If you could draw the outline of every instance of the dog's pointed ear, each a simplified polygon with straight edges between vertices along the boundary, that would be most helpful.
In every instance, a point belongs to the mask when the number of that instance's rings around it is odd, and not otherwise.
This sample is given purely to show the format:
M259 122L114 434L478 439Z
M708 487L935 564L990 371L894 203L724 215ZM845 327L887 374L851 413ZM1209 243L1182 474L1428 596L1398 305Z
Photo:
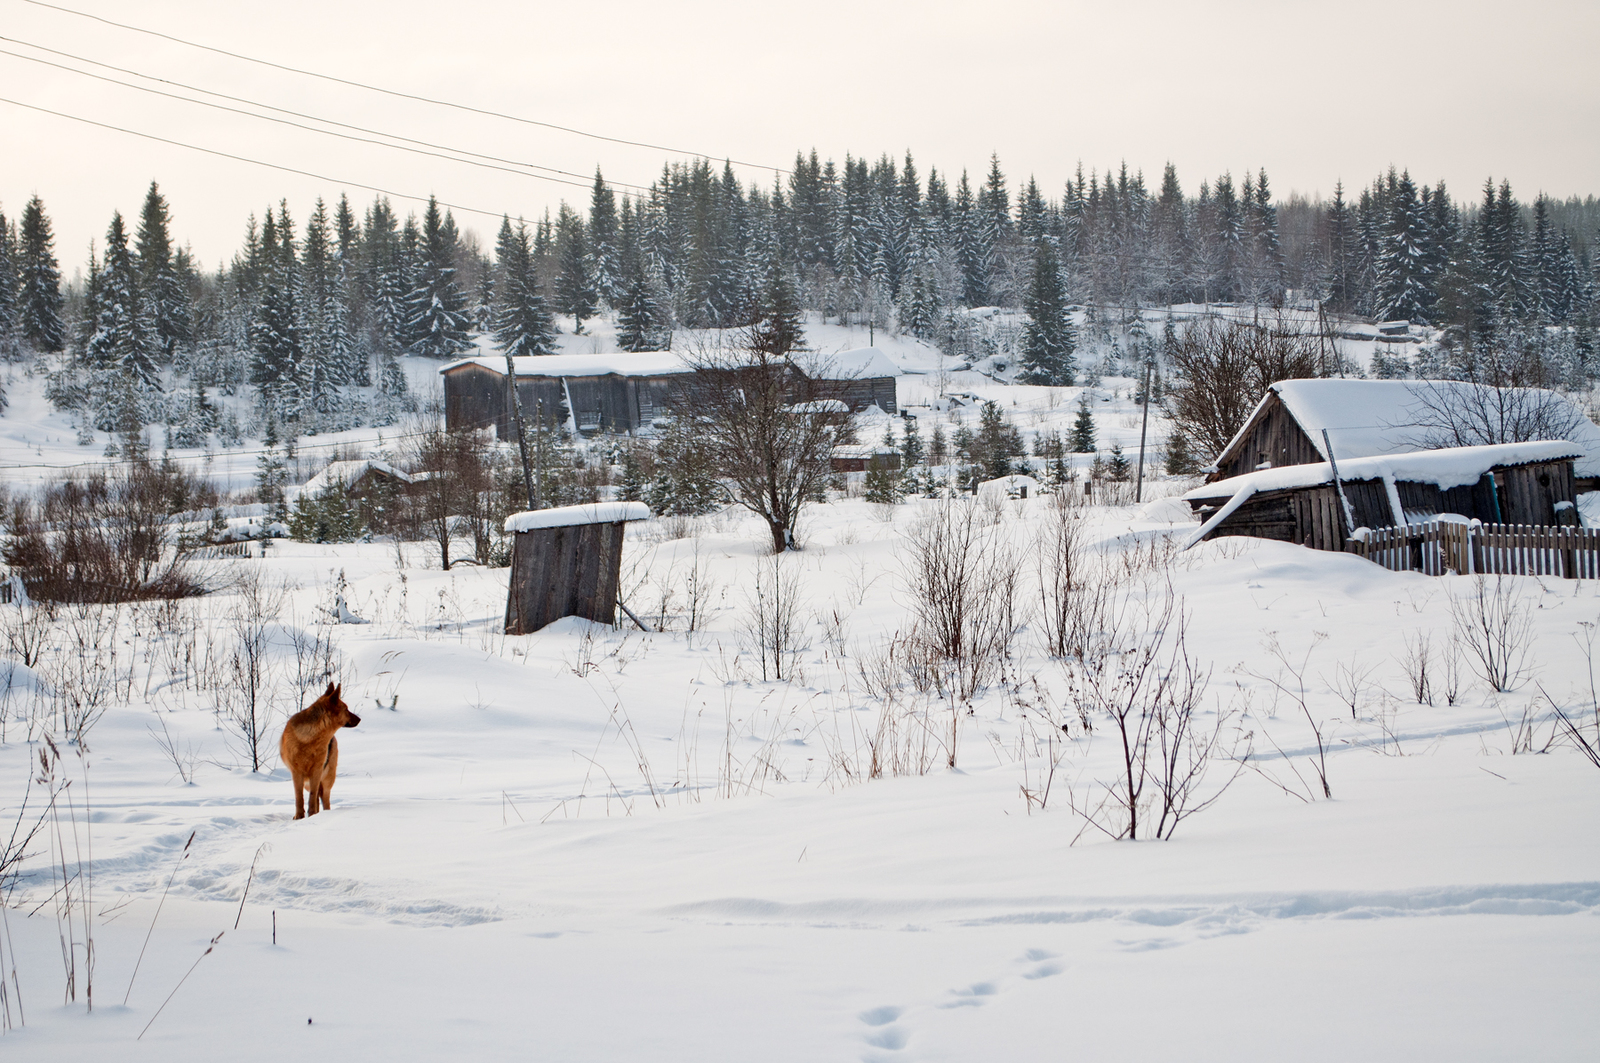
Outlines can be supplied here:
M337 696L337 689L334 683L330 680L326 693Z

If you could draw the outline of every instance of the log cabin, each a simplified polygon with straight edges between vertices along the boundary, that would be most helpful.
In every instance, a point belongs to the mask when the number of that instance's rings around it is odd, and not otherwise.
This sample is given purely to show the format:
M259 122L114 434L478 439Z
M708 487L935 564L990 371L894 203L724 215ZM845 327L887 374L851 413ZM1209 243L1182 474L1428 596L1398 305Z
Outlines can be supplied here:
M1579 448L1574 463L1575 491L1600 490L1600 430L1573 402L1552 391L1527 388L1498 388L1458 381L1300 379L1274 382L1208 472L1211 480L1231 479L1256 470L1329 462L1323 431L1331 441L1334 461L1411 453L1448 447L1475 446L1522 440L1563 439Z
M1202 524L1188 545L1213 538L1238 535L1292 542L1320 550L1343 551L1348 540L1362 528L1401 527L1428 523L1453 514L1458 519L1485 523L1545 526L1576 523L1574 463L1582 456L1581 448L1563 441L1537 441L1474 447L1447 448L1396 455L1346 459L1262 469L1205 484L1183 495Z

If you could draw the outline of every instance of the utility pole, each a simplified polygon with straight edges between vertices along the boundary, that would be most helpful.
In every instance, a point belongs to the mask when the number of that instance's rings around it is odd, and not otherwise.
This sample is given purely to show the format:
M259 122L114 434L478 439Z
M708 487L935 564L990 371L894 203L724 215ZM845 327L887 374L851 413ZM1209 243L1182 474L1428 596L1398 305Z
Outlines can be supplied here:
M1150 390L1151 368L1151 359L1147 356L1145 360L1141 427L1135 504L1142 502L1142 482L1145 463L1148 414L1151 399Z
M526 495L530 509L539 508L534 487L534 480L526 437L522 407L517 389L513 357L509 346L505 352L510 403L514 418L523 474Z

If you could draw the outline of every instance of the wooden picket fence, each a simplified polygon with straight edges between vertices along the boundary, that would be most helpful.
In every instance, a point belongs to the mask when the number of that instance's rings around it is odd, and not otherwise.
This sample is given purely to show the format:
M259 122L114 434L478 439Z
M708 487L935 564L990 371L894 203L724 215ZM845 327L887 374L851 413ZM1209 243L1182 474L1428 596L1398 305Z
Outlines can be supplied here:
M1600 529L1571 527L1433 522L1425 524L1365 530L1365 538L1347 540L1347 550L1393 571L1417 571L1436 576L1444 573L1542 575L1576 579L1600 579Z

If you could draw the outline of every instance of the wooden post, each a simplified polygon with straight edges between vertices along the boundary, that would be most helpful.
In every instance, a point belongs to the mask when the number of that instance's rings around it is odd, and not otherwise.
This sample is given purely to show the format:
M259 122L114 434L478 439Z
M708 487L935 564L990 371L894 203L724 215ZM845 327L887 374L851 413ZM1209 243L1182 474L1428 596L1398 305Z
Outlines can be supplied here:
M1342 511L1343 521L1343 535L1347 537L1354 532L1354 518L1353 511L1345 495L1335 459L1330 437L1327 429L1323 429L1322 433Z
M526 437L522 407L517 389L513 357L510 346L506 348L505 354L507 370L507 379L523 474L527 503L530 508L540 508L534 489L533 475Z

